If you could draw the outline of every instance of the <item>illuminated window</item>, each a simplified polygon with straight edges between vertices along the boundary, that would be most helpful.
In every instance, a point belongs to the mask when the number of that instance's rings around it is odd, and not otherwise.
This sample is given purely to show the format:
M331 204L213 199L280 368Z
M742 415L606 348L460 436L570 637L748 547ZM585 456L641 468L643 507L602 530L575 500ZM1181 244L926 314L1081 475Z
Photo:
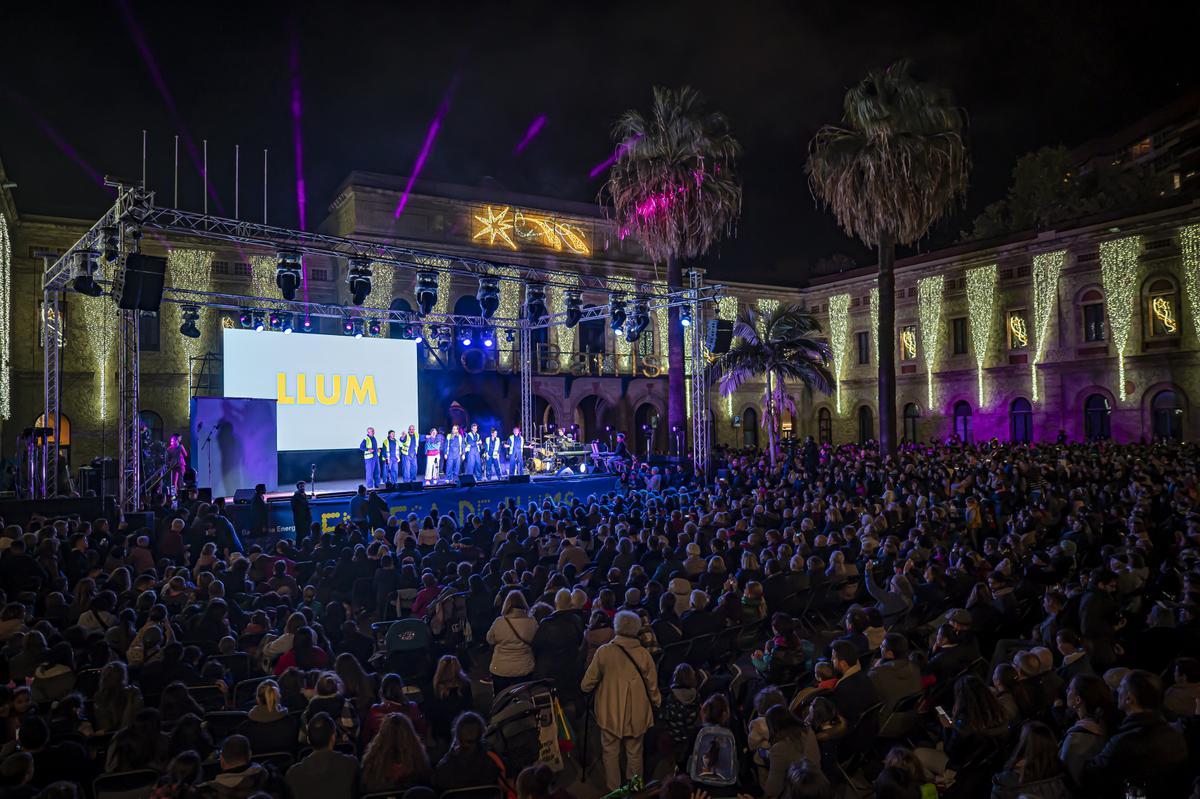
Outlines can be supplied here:
M1106 340L1105 319L1103 296L1101 292L1093 289L1085 292L1081 299L1084 332L1084 342L1101 342Z
M1152 139L1147 137L1131 146L1130 153L1132 158L1138 158L1150 154L1152 150Z
M1148 336L1154 338L1171 337L1179 334L1178 315L1178 299L1174 284L1165 278L1154 281L1149 287L1146 298L1146 311L1148 323Z
M953 354L958 355L967 354L968 350L967 325L967 321L966 317L959 317L951 320Z
M858 364L863 365L869 364L871 351L869 333L864 331L856 333L856 344L857 348Z
M1007 321L1006 325L1008 345L1009 350L1019 351L1029 349L1029 333L1028 316L1025 308L1009 310L1006 317Z
M900 328L899 341L899 353L901 361L915 361L917 357L917 337L915 325L907 325Z
M1010 424L1011 440L1015 443L1030 443L1032 439L1032 407L1030 401L1025 398L1016 398L1010 406Z
M903 436L906 441L913 443L918 441L918 432L917 427L920 416L919 409L915 403L909 403L904 406L903 415Z
M832 418L830 410L826 408L821 408L818 413L818 439L821 444L828 444L832 443Z

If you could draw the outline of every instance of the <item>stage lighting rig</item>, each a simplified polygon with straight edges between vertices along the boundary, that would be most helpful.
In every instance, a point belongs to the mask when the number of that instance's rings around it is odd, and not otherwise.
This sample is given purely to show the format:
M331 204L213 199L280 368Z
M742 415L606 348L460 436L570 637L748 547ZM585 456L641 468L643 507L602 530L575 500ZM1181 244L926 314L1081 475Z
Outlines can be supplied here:
M239 324L244 329L250 329L253 325L253 321L252 314L248 311L242 311L239 315Z
M496 277L485 276L479 278L479 286L477 291L476 298L480 305L482 317L490 320L498 310L500 301L500 279Z
M302 256L298 251L282 250L277 253L277 261L275 282L281 293L282 298L288 301L293 301L302 282Z
M293 333L295 329L294 322L294 316L290 313L282 313L281 318L280 327L283 334L289 334Z
M87 296L97 297L103 295L103 288L95 281L95 275L99 268L98 260L101 254L95 250L85 249L77 252L75 265L73 271L72 287L74 291Z
M118 226L114 225L108 225L101 228L101 234L104 251L104 259L110 263L114 262L119 258L120 252L120 230Z
M543 322L547 314L546 297L546 287L544 283L533 282L526 284L525 318L535 324Z
M282 320L280 314L277 312L272 311L268 316L268 326L273 331L277 331L281 328Z
M580 290L576 289L567 289L565 293L565 315L566 313L565 326L568 328L573 328L577 326L581 320L582 316L582 298Z
M482 343L485 348L490 349L495 346L495 336L491 330L485 330L482 335Z
M195 339L201 337L201 332L198 326L199 316L199 308L194 305L183 305L181 309L182 322L179 329L180 334L186 337Z
M352 331L354 338L359 339L363 338L365 329L363 319L359 318L351 319Z
M646 300L642 298L637 298L633 304L633 311L631 317L628 321L625 331L627 341L631 343L636 342L644 331L649 327L651 320L648 306Z
M680 309L680 324L684 327L690 327L692 323L692 311L690 305L683 305Z
M609 304L610 326L613 331L618 331L623 328L627 320L627 316L624 295L618 292L613 292L609 294Z
M472 345L473 341L470 331L467 329L462 332L459 339L459 343L464 347L469 347Z
M348 259L347 282L351 295L352 305L361 306L372 291L372 274L371 259L363 257L356 257Z
M368 325L368 331L370 336L380 336L382 328L381 323L378 319L371 319Z
M353 335L354 331L354 320L350 318L344 318L342 325L342 330L344 335Z
M265 328L263 313L257 312L253 314L252 328L257 332L262 332Z
M417 272L415 296L420 316L425 316L431 313L437 303L438 287L438 273L432 269Z
M313 331L314 323L311 317L307 315L305 315L301 323L301 331L307 333Z

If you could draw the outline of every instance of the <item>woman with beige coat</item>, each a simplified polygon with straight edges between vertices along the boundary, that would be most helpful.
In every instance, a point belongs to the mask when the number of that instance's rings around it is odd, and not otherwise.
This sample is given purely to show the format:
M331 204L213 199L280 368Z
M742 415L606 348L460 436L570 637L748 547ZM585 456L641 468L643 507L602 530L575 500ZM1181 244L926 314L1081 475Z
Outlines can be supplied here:
M594 714L601 733L602 753L607 789L614 790L621 786L620 753L624 748L626 759L625 773L627 779L643 772L643 737L654 721L654 710L661 702L655 665L650 653L640 644L639 635L642 624L638 614L621 610L614 619L615 638L597 650L582 680L581 687L584 692L595 691Z

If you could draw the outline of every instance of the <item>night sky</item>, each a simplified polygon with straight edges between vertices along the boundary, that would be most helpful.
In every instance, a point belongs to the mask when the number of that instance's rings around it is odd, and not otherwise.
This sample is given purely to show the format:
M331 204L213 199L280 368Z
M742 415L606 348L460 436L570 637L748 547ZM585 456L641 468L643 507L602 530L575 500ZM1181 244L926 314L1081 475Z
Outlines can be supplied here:
M0 58L0 150L21 212L95 218L107 203L95 174L140 175L141 129L150 131L150 184L170 203L173 136L180 133L181 206L202 207L200 174L184 142L208 139L213 211L233 212L233 147L242 145L242 216L261 219L261 151L270 148L270 222L291 226L299 224L292 89L299 86L307 227L323 219L336 184L354 169L406 175L412 171L435 115L443 111L421 177L473 186L488 176L510 190L594 202L601 182L588 172L611 153L610 126L622 109L648 106L651 86L692 84L729 117L743 147L744 207L736 238L718 247L707 261L712 274L801 283L808 263L838 252L871 264L871 256L842 234L830 214L816 209L802 173L808 142L820 124L839 120L843 91L869 69L909 55L921 77L946 84L969 115L973 169L967 207L936 229L926 246L946 245L989 202L1002 196L1015 157L1044 144L1076 144L1113 131L1198 85L1194 35L1200 16L1194 4L1037 2L917 4L767 2L507 3L152 3L100 0L82 4L9 3Z

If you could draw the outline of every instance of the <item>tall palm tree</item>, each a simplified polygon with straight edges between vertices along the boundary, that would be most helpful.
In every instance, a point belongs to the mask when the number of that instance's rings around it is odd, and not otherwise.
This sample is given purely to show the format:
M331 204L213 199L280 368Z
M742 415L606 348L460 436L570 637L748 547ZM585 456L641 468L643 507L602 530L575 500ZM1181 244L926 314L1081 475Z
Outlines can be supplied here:
M718 357L713 365L720 376L720 390L723 395L729 396L749 379L763 378L765 383L763 399L763 423L767 430L770 462L775 465L780 422L783 410L795 414L795 398L789 391L789 383L828 394L833 383L830 371L831 353L828 342L820 337L820 324L800 306L793 304L780 304L771 314L763 316L748 307L734 325L735 343L728 352Z
M706 110L701 95L689 86L676 90L655 86L649 115L633 109L622 114L611 131L618 151L602 193L602 201L611 204L620 235L634 235L653 259L666 262L668 290L675 292L683 287L683 261L703 255L717 240L730 231L740 212L742 192L735 165L741 147L731 133L725 116ZM684 359L684 339L678 306L668 311L668 428L684 429L686 422Z
M895 283L893 270L896 244L908 245L921 238L965 191L970 163L964 141L965 116L946 90L912 78L908 60L902 60L885 69L872 71L844 96L842 125L824 125L813 138L806 167L812 192L819 203L831 209L845 232L878 250L878 373L880 444L884 453L894 453L896 405L894 320Z

